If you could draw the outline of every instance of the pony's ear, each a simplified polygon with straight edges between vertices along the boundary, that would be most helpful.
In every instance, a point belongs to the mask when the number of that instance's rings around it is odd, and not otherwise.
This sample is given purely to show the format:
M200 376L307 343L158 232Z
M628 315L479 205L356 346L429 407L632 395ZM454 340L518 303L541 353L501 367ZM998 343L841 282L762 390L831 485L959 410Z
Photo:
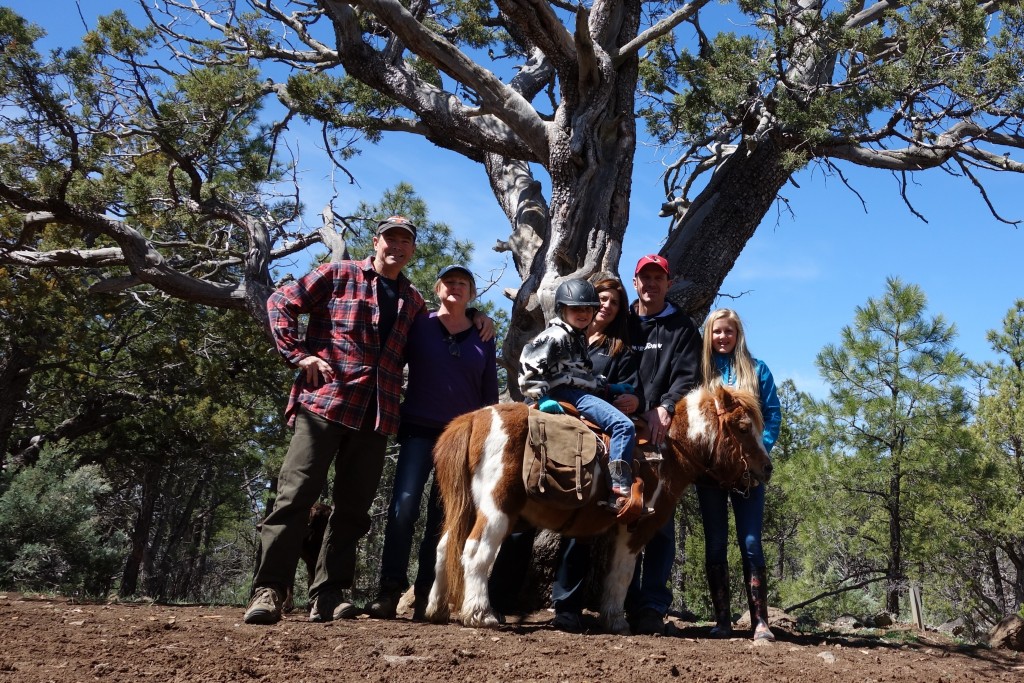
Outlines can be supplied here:
M724 384L718 384L715 391L715 398L723 408L727 411L731 410L735 404L735 399L731 391Z

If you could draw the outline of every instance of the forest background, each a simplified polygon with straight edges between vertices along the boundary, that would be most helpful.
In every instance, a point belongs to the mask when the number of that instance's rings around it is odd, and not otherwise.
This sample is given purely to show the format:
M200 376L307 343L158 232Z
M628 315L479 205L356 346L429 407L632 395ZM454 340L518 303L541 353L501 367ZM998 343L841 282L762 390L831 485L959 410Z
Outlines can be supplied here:
M833 175L829 185L811 171L805 192L787 188L723 283L719 303L740 308L755 348L785 383L786 431L776 454L779 471L769 496L768 541L775 577L773 604L799 608L808 618L891 609L907 617L901 596L911 581L925 586L926 618L934 624L959 616L978 629L1020 608L1024 597L1024 477L1021 463L1022 309L1015 290L1020 231L988 215L983 201L949 178L929 176L915 191L929 225L917 220L895 191L872 192L864 214L857 195ZM97 293L89 272L8 267L3 292L5 419L0 522L13 531L0 545L0 580L10 587L152 596L162 600L244 601L254 548L254 526L263 513L287 436L278 418L291 374L274 355L250 315L202 306L142 288ZM502 216L469 191L468 172L424 144L383 137L380 146L343 162L359 183L355 191L330 181L326 171L307 171L301 182L306 233L322 205L361 219L402 212L428 226L413 273L424 292L441 263L471 258L483 278L496 275L487 302L501 321L502 289L516 288L505 257L479 248L499 239ZM288 213L287 171L271 177L245 165L267 151L257 146L261 122L275 119L263 112L233 121L236 177L223 179L225 186L263 194L269 210ZM681 512L676 607L707 615L700 530L690 496ZM651 226L665 194L656 190L664 153L656 149L636 170L630 225ZM375 509L375 523L361 555L359 595L373 591L388 491L383 485ZM622 242L623 268L663 244L657 228L647 228ZM36 234L38 248L103 246L102 234L45 232ZM274 264L275 280L304 271L318 251L301 242ZM23 210L5 204L4 248L24 247ZM990 198L1009 200L1019 176L1004 174L985 179ZM358 257L367 249L360 219L346 223L349 251ZM59 14L37 20L47 31L58 17L63 47L78 7ZM865 180L880 170L854 171L847 178L897 189L900 182ZM324 151L306 143L299 166L321 167L309 158ZM233 239L212 230L203 239ZM970 333L956 336L951 321Z

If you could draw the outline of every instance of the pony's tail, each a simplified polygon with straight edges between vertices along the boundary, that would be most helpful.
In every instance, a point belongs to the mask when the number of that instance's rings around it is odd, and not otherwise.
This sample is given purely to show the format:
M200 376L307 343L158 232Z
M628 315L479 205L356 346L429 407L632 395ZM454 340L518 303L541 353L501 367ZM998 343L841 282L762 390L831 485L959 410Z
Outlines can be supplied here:
M464 587L462 556L466 542L475 523L476 507L471 494L469 458L474 418L478 410L458 417L451 421L434 446L435 473L444 507L444 522L443 533L447 535L445 558L445 571L447 575L448 601L461 609Z

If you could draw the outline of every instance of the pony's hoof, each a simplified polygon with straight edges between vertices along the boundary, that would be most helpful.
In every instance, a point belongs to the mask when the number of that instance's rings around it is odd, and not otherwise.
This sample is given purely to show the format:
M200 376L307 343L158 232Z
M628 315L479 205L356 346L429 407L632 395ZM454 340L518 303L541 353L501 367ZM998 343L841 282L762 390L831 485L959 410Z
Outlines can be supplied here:
M467 616L463 620L463 625L470 628L484 628L495 629L501 627L501 622L497 616L491 611L474 612Z
M767 624L757 624L754 632L753 639L755 646L761 646L768 645L775 641L775 636Z

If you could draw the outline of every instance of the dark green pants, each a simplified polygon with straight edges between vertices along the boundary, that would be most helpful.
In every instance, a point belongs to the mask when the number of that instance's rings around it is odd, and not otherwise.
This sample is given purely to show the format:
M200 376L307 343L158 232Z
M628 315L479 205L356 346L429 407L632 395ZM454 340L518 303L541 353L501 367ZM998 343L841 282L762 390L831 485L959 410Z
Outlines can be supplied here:
M294 433L279 475L277 498L273 509L261 526L261 553L253 586L290 586L294 578L303 539L307 533L310 508L318 499L326 481L331 462L335 460L335 477L333 491L334 510L330 516L317 564L316 577L308 592L312 598L324 587L343 589L351 588L355 571L357 543L369 530L371 522L369 514L383 469L387 437L370 429L356 430L339 425L301 409L296 414Z

